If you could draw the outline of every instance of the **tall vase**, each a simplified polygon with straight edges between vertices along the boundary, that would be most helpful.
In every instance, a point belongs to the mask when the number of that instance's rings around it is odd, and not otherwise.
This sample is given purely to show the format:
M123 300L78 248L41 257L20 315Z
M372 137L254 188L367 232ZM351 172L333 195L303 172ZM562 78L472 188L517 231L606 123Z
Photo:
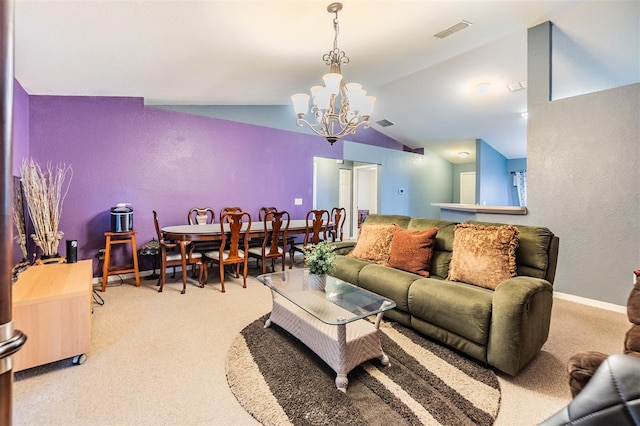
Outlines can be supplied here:
M309 274L309 283L310 287L316 290L324 290L326 285L326 275L322 274L323 275L315 274Z

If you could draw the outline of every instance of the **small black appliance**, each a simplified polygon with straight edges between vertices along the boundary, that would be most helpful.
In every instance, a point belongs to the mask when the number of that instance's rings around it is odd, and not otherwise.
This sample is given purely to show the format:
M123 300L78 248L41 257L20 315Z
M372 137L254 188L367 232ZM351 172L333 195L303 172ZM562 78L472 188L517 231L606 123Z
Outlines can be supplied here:
M133 210L129 204L117 204L116 207L111 208L111 232L129 232L133 230Z

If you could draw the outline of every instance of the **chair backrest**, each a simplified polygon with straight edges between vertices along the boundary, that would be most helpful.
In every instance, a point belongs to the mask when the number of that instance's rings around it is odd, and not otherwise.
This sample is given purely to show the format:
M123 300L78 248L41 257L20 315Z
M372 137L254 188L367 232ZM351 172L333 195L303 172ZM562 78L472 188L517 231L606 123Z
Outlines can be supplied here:
M311 210L307 212L306 219L306 226L304 240L304 245L313 244L318 244L319 241L327 240L327 227L329 222L330 216L329 212L326 210Z
M228 250L228 258L224 261L233 263L234 260L242 259L246 257L246 253L248 249L248 237L252 224L251 215L247 212L241 211L239 212L226 212L221 216L220 225L222 236L222 240L220 249L221 253L220 259L223 259L222 253L225 249ZM240 246L240 242L242 242L245 255L241 257L239 254ZM224 229L226 224L229 229Z
M213 209L208 207L206 208L193 208L189 210L188 217L188 224L190 225L199 224L197 225L211 224L215 222L215 213Z
M269 213L278 212L278 209L275 207L261 207L259 211L259 220L262 221L266 218Z
M338 241L343 241L343 230L344 224L346 220L346 209L344 208L334 207L331 212L331 219L333 223L333 227L331 233L333 242Z
M243 209L239 207L223 207L220 211L220 222L222 222L222 219L225 213L236 212L236 213L243 212Z
M158 240L159 241L163 241L162 234L159 224L157 211L153 210L153 212L154 224Z
M159 221L157 212L154 209L153 214L154 220L154 224L158 240L159 243L161 248L165 248L169 247L170 248L176 245L173 242L165 240L159 224Z
M280 248L284 250L287 243L287 237L290 221L290 216L287 211L275 212L271 211L263 219L265 234L262 245L264 252L267 256L278 256L280 253L278 249ZM266 230L270 230L267 233Z

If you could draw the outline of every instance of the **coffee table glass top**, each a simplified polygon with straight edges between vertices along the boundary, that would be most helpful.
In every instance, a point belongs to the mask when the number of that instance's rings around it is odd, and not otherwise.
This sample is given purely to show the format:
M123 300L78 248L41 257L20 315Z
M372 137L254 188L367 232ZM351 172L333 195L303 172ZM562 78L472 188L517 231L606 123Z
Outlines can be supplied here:
M316 283L314 277L309 274L308 269L293 269L288 271L271 273L258 276L258 280L268 287L274 292L282 296L315 317L322 322L335 325L344 324L389 310L396 306L395 302L342 280L327 275L324 288Z

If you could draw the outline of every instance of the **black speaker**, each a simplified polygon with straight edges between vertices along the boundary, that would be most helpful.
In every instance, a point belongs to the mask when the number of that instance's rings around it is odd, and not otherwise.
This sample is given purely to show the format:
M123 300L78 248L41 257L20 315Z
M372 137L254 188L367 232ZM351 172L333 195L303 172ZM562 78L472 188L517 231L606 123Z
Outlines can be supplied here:
M73 239L75 240L66 240L66 259L67 263L76 263L77 261L77 240Z

